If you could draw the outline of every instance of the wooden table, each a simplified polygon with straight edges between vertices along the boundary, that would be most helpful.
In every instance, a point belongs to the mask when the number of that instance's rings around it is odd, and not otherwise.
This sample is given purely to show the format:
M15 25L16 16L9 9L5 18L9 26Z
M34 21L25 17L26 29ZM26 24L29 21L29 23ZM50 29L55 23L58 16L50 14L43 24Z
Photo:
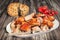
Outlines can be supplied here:
M15 0L4 0L4 3L3 1L1 5L0 3L0 40L60 40L60 26L55 30L48 33L42 35L38 35L33 37L25 38L21 38L13 36L8 36L8 32L7 34L5 27L6 29L7 24L13 20L15 18L8 15L6 9L7 11L7 7L9 3L14 2L18 2L18 0L13 1ZM41 6L42 5L46 5L50 8L52 8L58 11L59 12L58 15L55 16L56 18L59 22L60 24L60 2L59 4L60 1L58 0L47 0L49 1L45 0L46 1L42 0L44 1L40 0L23 0L25 1L21 0L19 1L22 3L23 3L27 4L30 8L30 13L33 12L37 12L37 7ZM0 2L1 2L1 1L0 0ZM58 25L58 24L57 23L57 25Z

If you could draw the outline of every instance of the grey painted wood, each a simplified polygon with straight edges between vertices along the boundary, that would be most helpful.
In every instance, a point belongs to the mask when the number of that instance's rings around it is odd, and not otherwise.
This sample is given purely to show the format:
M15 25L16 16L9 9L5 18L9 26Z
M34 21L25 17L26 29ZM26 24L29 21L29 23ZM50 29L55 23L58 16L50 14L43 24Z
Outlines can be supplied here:
M8 33L7 33L5 28L6 28L6 25L14 19L14 17L11 17L9 15L7 15L7 11L5 9L0 18L0 40L60 40L60 24L59 27L55 30L50 32L42 35L37 35L38 36L30 37L30 38L19 38L20 37L10 36L8 35ZM58 19L59 20L59 23L60 23L60 1L59 0L44 0L43 2L42 0L20 0L21 3L24 3L27 4L31 9L30 9L30 12L34 11L33 12L37 12L37 8L42 5L47 5L49 7L51 6L51 8L52 8L58 11L59 13L58 15L55 16L57 20ZM11 2L13 2L13 0ZM47 4L47 3L49 3ZM51 5L49 6L49 5ZM15 1L15 0L14 0Z

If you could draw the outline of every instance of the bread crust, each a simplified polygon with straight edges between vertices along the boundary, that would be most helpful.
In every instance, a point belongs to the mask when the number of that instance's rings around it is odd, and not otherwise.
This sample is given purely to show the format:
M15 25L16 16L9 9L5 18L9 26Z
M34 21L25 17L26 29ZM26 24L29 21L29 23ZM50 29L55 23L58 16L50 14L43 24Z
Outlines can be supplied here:
M29 7L28 6L24 4L18 3L14 2L16 3L10 3L8 6L7 11L10 16L18 16L18 8L20 4L20 8L19 8L22 16L25 16L29 11Z

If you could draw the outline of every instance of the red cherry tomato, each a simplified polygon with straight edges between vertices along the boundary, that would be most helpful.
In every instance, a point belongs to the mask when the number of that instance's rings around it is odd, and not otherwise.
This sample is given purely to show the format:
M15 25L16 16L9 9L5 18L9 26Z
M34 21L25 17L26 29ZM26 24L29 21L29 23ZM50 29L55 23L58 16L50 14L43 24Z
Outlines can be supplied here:
M53 14L48 14L51 16L53 16Z
M38 11L43 13L44 11L48 9L48 7L46 6L42 6L38 8Z
M48 15L53 16L56 14L58 14L58 12L52 9L48 9L48 7L46 6L42 6L38 8L38 11L48 16Z
M55 10L55 14L58 14L57 10L56 12Z
M48 7L46 6L44 6L42 7L44 11L48 9Z
M38 8L38 11L42 13L44 12L42 8Z
M49 14L49 10L47 10L43 13L45 14Z
M53 11L50 13L53 15L55 15L55 12Z

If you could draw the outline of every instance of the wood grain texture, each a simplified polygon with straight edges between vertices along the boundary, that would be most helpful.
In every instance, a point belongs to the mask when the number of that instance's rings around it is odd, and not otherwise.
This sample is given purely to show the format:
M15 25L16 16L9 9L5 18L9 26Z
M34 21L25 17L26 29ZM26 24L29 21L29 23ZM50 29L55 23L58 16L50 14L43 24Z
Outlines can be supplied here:
M15 37L15 36L9 36L8 33L7 33L5 28L6 28L6 25L14 19L14 17L11 17L9 15L7 15L7 11L3 9L6 9L7 5L12 2L18 2L18 1L27 5L30 7L30 14L31 12L35 12L36 13L37 12L37 8L42 5L47 5L49 8L52 8L56 10L59 12L58 15L55 16L57 20L58 19L59 23L60 23L60 1L59 0L11 0L11 1L7 1L5 2L5 0L4 1L6 4L2 6L6 6L6 7L4 7L2 8L0 7L1 8L0 11L2 11L3 10L3 12L1 12L3 14L0 16L0 40L60 40L60 24L59 27L55 30L50 32L42 35L38 35L33 37L29 37L29 38L19 38L19 37ZM1 3L1 2L0 2ZM3 4L4 4L4 3ZM2 5L2 4L1 5Z

